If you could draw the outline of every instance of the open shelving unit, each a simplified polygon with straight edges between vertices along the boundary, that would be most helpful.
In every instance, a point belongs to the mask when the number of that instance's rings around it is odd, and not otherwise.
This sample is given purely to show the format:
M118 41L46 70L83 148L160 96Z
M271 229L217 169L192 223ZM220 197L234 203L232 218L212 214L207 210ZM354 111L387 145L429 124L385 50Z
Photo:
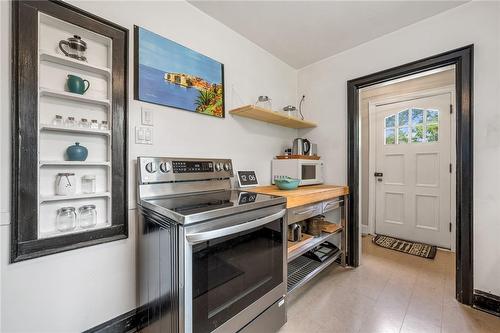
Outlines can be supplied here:
M318 125L314 123L309 121L299 119L299 118L292 116L283 115L278 112L274 112L254 105L248 105L228 111L234 115L249 118L285 127L297 129L312 128Z
M127 237L126 123L128 30L63 2L41 1L37 2L14 2L13 9L15 54L13 75L16 125L13 131L16 148L13 153L16 166L13 183L15 198L13 213L15 222L12 235L11 262L23 260ZM69 57L60 48L60 41L79 35L86 42L85 61ZM57 215L61 207L74 207L77 215L75 228L61 232L56 225ZM62 173L74 173L75 194L59 196L56 191L57 176ZM95 205L96 224L88 229L79 225L79 208L86 205ZM90 84L88 90L81 94L70 92L67 86L67 78L70 74L88 80ZM69 161L65 150L77 142L88 149L88 156L85 161ZM107 122L106 129L69 126L64 121L72 116L77 122L84 118L98 123ZM95 193L85 193L80 180L87 175L95 176ZM56 115L63 117L62 123L55 122ZM34 60L26 63L24 57Z
M330 222L323 227L320 235L316 237L312 237L311 235L307 235L297 242L288 242L287 260L288 264L287 279L287 289L288 293L292 293L305 284L330 265L337 262L345 266L347 244L346 229L346 196L344 200L340 200L332 202L325 202L321 204L322 209L317 213L332 217L326 220L331 221L339 219L338 223ZM326 242L337 245L337 250L330 253L326 260L322 261L316 260L305 254ZM340 215L334 215L339 211ZM296 223L303 223L303 221L295 222Z

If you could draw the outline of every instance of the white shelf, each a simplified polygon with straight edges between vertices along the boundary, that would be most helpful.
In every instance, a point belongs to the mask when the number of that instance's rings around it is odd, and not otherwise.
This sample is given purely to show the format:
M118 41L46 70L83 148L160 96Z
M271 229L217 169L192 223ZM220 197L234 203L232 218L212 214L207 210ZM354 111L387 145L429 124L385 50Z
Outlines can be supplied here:
M107 223L101 223L103 224L98 224L93 227L89 228L82 228L78 227L73 230L69 231L63 232L57 230L49 232L41 233L40 232L39 239L63 236L66 235L79 233L93 231L98 229L102 229L110 227L111 225Z
M96 74L103 75L110 77L111 75L111 70L108 68L93 65L86 62L71 58L66 56L55 54L45 50L40 50L40 61L48 61L54 63L60 64L91 72Z
M61 195L45 196L40 197L40 202L48 202L59 201L76 200L80 199L93 198L110 197L112 195L108 192L104 192L102 193L82 194L78 194L65 196Z
M50 89L44 88L40 88L40 96L46 96L60 98L70 100L87 103L101 105L109 107L111 102L107 99L104 99L89 97L80 94L63 91L58 91Z
M46 124L43 125L39 128L43 131L52 131L69 132L74 133L93 134L109 136L111 135L111 131L109 130L104 130L85 128L75 128L62 126L58 126Z
M110 166L110 162L102 162L94 161L96 162L88 161L40 161L40 166L59 166L57 165L65 166Z

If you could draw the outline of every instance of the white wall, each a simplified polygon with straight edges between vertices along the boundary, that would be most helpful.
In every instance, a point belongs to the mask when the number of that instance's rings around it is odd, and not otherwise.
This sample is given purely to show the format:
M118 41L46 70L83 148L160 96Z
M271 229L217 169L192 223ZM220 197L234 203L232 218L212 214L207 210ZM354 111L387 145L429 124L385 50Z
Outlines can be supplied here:
M500 252L498 212L500 177L500 116L499 108L500 84L500 4L495 2L471 2L381 37L299 70L298 94L306 94L305 115L311 120L319 122L320 126L313 130L300 132L320 144L319 150L326 163L326 181L334 183L346 183L346 81L372 73L470 44L475 44L474 77L474 256L474 287L500 296Z
M296 136L296 131L242 118L234 118L227 113L224 120L179 110L151 105L133 100L133 24L142 26L224 63L226 91L226 111L234 107L255 102L257 96L263 94L272 97L274 107L296 103L296 71L223 25L185 2L105 1L94 2L74 1L75 5L130 29L129 94L129 132L130 210L129 215L130 237L124 240L67 252L10 265L8 261L10 229L9 225L10 197L10 86L9 64L10 60L10 2L0 1L1 38L0 43L0 72L3 83L0 87L0 156L1 160L0 177L0 233L1 332L76 332L92 327L134 308L136 304L135 278L135 177L134 160L139 155L163 155L203 157L232 157L236 169L252 168L256 170L262 184L270 181L270 159ZM134 127L140 123L140 106L145 106L154 110L154 146L134 145Z

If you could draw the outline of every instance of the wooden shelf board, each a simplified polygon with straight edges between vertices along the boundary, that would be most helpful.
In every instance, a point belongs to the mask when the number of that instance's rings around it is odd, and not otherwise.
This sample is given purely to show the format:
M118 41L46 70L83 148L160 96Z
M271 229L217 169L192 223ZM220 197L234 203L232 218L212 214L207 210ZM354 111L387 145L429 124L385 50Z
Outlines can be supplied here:
M323 226L322 229L323 232L331 234L337 233L343 230L343 228L341 224L339 223L330 223L329 221L329 223Z
M87 161L40 161L40 166L59 166L57 165L66 166L110 166L110 162L101 162L95 161L97 162Z
M277 158L275 159L298 159L315 160L319 160L321 156L317 156L313 155L314 156L308 155L279 155L275 157Z
M326 233L322 232L320 236L317 237L313 237L309 240L302 242L299 246L293 247L293 249L288 248L287 253L288 251L288 262L291 261L306 252L314 248L324 242L328 240L334 234L330 233Z
M281 126L298 129L303 128L312 128L317 126L317 124L308 121L302 120L296 117L290 117L259 107L252 105L248 105L228 111L231 114L252 119L274 124Z
M76 68L82 70L109 77L111 76L111 70L108 68L93 65L86 62L75 59L62 55L55 54L45 50L40 50L40 61L48 61L54 63L61 64L67 66Z
M92 198L110 197L112 193L108 192L101 192L103 193L82 194L78 194L65 196L61 195L45 196L41 196L40 198L40 202L46 202L63 201L74 200Z
M294 242L288 241L287 247L287 251L290 252L291 252L300 247L305 245L306 244L310 241L313 240L313 236L310 235L305 233L302 233L301 235L301 239L298 241Z
M88 97L84 95L62 91L58 91L46 88L42 88L40 91L40 96L47 96L65 99L81 102L93 104L101 105L109 107L111 102L107 99Z
M58 126L50 125L46 124L48 125L41 125L40 130L43 131L67 132L73 133L90 134L103 135L108 136L112 135L110 130L104 130L85 128L74 128L62 126Z

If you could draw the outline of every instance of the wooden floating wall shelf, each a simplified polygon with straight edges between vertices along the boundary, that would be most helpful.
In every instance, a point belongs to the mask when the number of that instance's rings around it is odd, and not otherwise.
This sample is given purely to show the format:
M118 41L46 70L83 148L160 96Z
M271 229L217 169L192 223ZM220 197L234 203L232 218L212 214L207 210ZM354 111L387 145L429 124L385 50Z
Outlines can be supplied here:
M256 106L252 105L247 105L228 111L234 115L249 118L256 120L263 121L269 123L290 128L300 129L307 128L312 128L318 126L315 123L299 119L299 118L291 116L289 117L273 111Z

